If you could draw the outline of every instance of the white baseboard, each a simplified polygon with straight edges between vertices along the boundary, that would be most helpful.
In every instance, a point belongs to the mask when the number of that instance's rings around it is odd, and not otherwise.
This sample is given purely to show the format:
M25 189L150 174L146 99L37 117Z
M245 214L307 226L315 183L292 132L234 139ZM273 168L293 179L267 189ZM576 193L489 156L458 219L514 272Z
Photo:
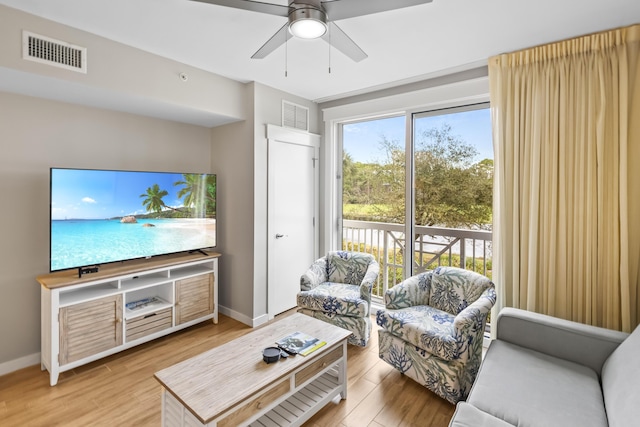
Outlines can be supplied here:
M268 315L262 315L256 318L251 318L241 313L235 311L223 306L219 305L218 308L219 313L231 318L251 327L256 327L262 325L268 321Z
M28 367L35 365L39 365L41 361L41 353L36 353L30 355L24 356L20 358L1 363L0 364L0 376Z

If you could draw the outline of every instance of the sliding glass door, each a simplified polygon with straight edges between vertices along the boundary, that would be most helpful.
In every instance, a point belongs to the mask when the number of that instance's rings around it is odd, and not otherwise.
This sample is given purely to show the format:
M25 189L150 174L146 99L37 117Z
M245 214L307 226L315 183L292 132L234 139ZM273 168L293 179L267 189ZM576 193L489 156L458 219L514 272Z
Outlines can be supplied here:
M409 276L442 265L461 266L491 276L491 226L493 159L489 105L485 103L449 109L406 114L401 116L379 118L342 124L342 249L372 253L381 265L379 285L373 294L381 298L385 291Z

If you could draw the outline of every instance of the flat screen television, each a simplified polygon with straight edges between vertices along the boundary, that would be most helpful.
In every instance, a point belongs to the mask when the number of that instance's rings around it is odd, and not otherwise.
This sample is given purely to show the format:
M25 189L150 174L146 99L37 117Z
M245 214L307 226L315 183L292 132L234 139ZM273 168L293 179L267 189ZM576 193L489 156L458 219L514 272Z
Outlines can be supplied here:
M50 168L50 272L99 265L109 263L181 252L196 251L216 246L216 174L154 172L84 169Z

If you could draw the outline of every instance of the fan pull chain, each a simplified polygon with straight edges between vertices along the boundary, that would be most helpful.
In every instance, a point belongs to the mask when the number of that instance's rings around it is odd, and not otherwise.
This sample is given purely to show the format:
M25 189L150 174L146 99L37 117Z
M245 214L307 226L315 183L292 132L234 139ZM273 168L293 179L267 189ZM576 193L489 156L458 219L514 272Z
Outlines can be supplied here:
M285 74L284 72L285 77L288 77L288 38L285 34Z
M331 25L329 25L328 32L328 39L329 59L328 73L331 74Z

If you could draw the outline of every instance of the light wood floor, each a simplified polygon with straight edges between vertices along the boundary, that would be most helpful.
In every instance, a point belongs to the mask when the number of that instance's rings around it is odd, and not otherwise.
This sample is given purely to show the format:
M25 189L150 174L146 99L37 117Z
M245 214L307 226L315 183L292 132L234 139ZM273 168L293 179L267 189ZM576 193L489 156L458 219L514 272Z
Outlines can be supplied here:
M161 426L161 385L152 377L155 372L229 341L252 330L246 325L221 315L218 325L207 322L62 374L57 386L50 387L48 373L35 366L0 377L0 426ZM338 404L330 403L304 425L309 427L390 426L446 427L454 411L453 406L410 379L402 375L379 358L377 352L377 334L375 325L372 339L366 349L348 345L348 397Z

